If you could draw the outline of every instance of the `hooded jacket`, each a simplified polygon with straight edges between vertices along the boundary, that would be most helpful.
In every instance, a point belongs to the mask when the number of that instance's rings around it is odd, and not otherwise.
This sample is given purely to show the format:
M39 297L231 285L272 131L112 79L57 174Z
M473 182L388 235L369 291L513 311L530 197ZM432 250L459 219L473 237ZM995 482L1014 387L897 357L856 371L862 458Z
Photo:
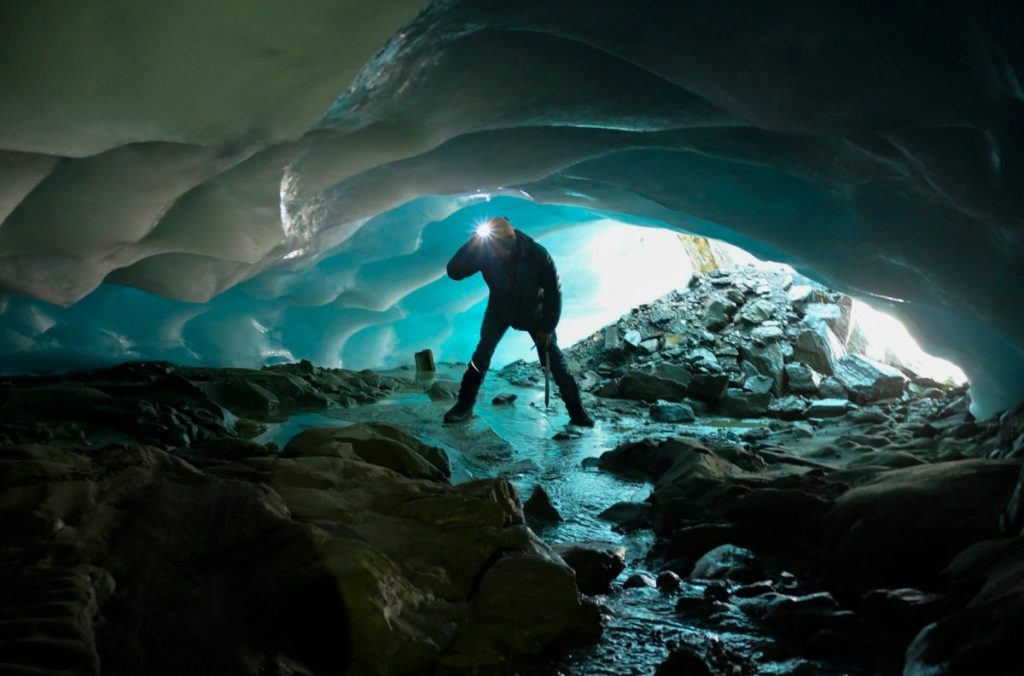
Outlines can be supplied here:
M494 255L494 243L474 236L456 252L447 265L447 275L456 282L481 271L490 291L487 312L517 329L533 332L553 333L560 317L562 301L560 282L553 260L545 248L517 229L513 251L504 260Z

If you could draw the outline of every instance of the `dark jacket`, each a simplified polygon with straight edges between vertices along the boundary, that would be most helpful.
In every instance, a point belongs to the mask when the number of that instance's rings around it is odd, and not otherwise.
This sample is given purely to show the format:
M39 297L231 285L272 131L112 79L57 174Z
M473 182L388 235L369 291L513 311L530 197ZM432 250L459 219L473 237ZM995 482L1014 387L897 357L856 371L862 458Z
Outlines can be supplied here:
M481 271L490 291L488 312L517 329L535 332L552 333L559 322L562 301L560 283L553 260L545 248L519 230L515 230L515 246L511 255L503 261L493 256L493 243L473 237L457 251L447 265L447 274L454 280L460 280Z

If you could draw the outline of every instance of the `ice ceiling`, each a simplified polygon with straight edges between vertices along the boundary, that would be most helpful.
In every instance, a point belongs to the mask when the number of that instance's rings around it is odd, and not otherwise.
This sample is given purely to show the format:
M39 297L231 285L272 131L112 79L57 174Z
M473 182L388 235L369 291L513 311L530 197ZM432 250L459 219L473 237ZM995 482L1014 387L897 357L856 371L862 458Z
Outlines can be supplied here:
M846 2L734 0L694 2L424 1L180 2L6 2L0 10L0 254L0 362L12 371L118 354L229 360L272 358L276 354L373 360L373 351L404 350L466 330L457 319L483 292L438 282L445 259L478 212L498 203L541 233L605 232L609 220L671 228L721 238L883 306L906 321L927 348L960 364L972 379L978 413L989 413L1024 400L1024 184L1024 99L1018 79L1024 60L1024 8L1016 2Z

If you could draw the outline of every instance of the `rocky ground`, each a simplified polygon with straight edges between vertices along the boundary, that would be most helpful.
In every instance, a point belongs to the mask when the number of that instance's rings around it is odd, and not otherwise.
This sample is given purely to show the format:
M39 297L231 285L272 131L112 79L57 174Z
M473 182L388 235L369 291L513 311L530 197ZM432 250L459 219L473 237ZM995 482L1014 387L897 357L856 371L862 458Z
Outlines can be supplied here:
M1017 635L1024 629L1024 485L1024 413L1019 410L982 422L969 413L970 393L861 356L847 298L778 272L741 268L699 277L688 288L639 309L569 350L599 426L584 432L551 424L565 413L537 405L537 365L513 364L503 374L517 386L489 378L477 420L465 427L443 427L438 419L455 392L455 375L428 380L294 364L257 370L185 368L162 363L127 364L99 372L0 381L0 672L23 674L645 673L672 674L822 673L1014 673Z

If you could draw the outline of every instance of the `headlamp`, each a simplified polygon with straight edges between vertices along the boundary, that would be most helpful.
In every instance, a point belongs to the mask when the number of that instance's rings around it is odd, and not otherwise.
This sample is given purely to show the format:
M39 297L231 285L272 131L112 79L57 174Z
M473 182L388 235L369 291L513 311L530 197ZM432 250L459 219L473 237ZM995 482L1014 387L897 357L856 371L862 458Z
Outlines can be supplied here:
M491 236L492 232L492 228L488 222L484 222L477 227L475 232L476 236L483 239L487 239Z

